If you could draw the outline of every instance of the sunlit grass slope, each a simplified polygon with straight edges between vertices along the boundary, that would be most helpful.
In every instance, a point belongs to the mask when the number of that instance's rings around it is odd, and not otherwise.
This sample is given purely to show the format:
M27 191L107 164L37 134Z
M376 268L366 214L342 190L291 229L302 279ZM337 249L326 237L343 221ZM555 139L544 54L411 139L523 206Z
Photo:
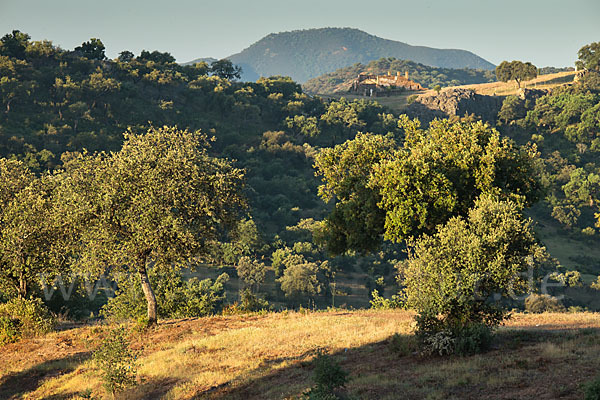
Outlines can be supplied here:
M272 399L297 398L311 385L312 359L320 351L329 352L350 374L351 380L347 386L347 394L353 399L577 399L582 397L581 384L593 378L600 369L600 314L589 313L525 315L517 314L502 327L491 351L478 356L441 358L420 356L409 349L412 342L412 314L405 311L334 311L328 312L288 312L249 316L235 316L166 321L147 333L132 333L133 347L139 351L139 385L120 396L125 399ZM103 327L86 327L75 328L6 346L0 353L0 398L61 399L101 398L106 397L89 355L107 332ZM401 335L392 345L391 337L396 333Z

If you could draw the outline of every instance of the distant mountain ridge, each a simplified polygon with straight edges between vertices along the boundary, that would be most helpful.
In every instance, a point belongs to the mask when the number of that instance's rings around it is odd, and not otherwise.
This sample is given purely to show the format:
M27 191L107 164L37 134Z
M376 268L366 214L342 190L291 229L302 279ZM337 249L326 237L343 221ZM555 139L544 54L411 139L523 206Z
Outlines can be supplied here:
M353 28L320 28L316 29L300 30L270 34L242 51L227 58L244 69L243 79L252 81L261 76L282 75L290 76L296 81L302 83L310 79L356 63L365 63L385 57L409 60L430 66L446 68L466 68L490 70L496 68L493 64L469 51L454 49L440 49L421 46L413 46L402 42L381 38Z

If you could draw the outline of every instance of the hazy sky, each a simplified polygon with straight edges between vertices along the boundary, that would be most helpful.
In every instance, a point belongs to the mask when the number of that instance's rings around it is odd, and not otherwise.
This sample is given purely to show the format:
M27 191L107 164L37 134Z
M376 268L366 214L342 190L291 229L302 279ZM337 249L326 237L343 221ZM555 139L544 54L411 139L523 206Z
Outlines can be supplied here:
M149 0L0 0L0 33L4 34L16 29L29 33L34 40L48 39L65 49L71 49L92 37L100 37L107 49L107 56L114 59L121 50L129 50L137 54L143 49L169 51L180 63L201 57L221 58L237 53L269 33L319 27L353 27L381 37L418 45L442 48L458 48L471 51L495 64L507 59L530 61L539 66L572 66L581 45L600 40L600 0L359 0L228 0L224 1L184 0L155 1Z

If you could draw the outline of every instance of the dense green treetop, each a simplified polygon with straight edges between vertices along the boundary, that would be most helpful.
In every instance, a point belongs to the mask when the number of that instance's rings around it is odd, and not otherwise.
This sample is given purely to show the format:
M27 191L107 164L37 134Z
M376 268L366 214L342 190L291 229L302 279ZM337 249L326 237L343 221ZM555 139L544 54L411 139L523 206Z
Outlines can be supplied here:
M68 177L61 189L60 201L71 224L80 228L81 256L79 260L80 266L98 273L109 266L139 273L148 303L148 317L151 322L156 320L156 302L148 281L146 267L151 261L158 267L167 268L195 257L205 257L210 254L217 241L223 237L228 227L233 227L245 202L242 192L243 171L232 166L229 161L209 156L207 152L207 138L198 132L181 131L175 128L150 128L147 133L139 135L128 132L121 150L115 153L83 154L75 155L66 162L64 174Z
M405 133L403 146L394 148L394 143L379 137L361 136L329 150L324 150L317 156L315 166L324 183L319 191L326 201L336 195L336 206L325 225L331 252L338 253L351 249L363 251L375 249L382 234L386 239L400 242L410 237L434 232L438 225L443 224L455 215L465 215L480 195L491 194L529 205L538 199L540 193L539 170L535 148L520 148L507 138L502 138L496 130L481 122L436 120L424 131L417 120L411 121L404 117L399 122Z
M491 196L483 196L476 200L468 215L452 217L445 225L441 225L430 235L425 235L409 243L409 259L399 267L399 279L403 285L402 296L406 305L420 313L419 329L434 333L441 328L458 329L474 324L482 323L491 326L497 325L507 313L499 299L519 296L529 290L526 278L528 269L534 266L534 262L545 259L545 249L538 244L532 229L532 221L522 218L520 205L511 201L499 201Z
M504 61L496 67L496 74L498 81L507 82L511 80L516 80L519 89L522 81L526 81L535 78L538 74L537 67L529 62L513 61L512 62Z
M594 42L584 46L579 50L578 55L579 58L576 64L578 67L593 70L600 70L600 42Z

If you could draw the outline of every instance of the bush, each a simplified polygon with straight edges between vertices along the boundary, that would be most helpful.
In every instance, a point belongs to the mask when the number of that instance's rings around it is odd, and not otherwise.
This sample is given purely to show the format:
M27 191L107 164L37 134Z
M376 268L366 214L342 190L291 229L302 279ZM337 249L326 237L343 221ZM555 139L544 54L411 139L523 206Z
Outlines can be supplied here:
M468 355L480 353L489 349L493 338L493 331L491 327L483 323L473 323L465 324L455 323L451 325L432 316L424 315L419 315L416 317L417 327L417 338L420 342L422 347L422 354L429 355L437 354L441 356L453 354L464 355Z
M10 318L6 316L0 316L0 346L9 343L16 342L20 337L20 325L18 320Z
M597 377L597 378L590 382L584 385L585 400L600 400L600 377Z
M31 337L47 333L53 329L56 321L40 298L35 298L26 299L14 298L8 302L0 305L0 344L10 343L16 341L21 338Z
M406 356L411 354L417 350L417 344L414 336L405 336L395 333L389 340L389 344L391 352L397 353L403 356Z
M411 95L407 97L407 104L411 104L417 99L418 95Z
M248 312L253 312L267 310L271 308L268 302L258 296L248 289L244 289L241 294L241 300L239 304L239 308L243 311Z
M563 304L555 297L545 294L540 295L538 294L530 294L525 300L525 311L532 313L557 312L564 312L565 308Z
M413 241L409 241L409 254L408 261L399 265L399 279L403 286L402 299L405 305L417 311L417 335L424 345L432 347L435 353L450 353L455 345L454 340L470 349L472 340L461 341L462 332L470 332L474 325L497 326L508 313L502 302L493 300L496 293L507 297L511 292L522 293L526 286L522 273L529 268L528 259L541 260L545 250L538 245L531 229L531 222L521 218L519 205L512 201L500 201L490 196L484 196L476 201L467 218L459 217L452 218L444 225L438 226L436 233L430 236L426 234Z
M314 387L305 393L305 399L320 400L338 399L336 392L338 389L343 388L348 381L348 372L344 371L338 363L330 356L321 353L314 359L314 366L313 379L315 383Z
M400 296L394 294L390 299L386 299L378 294L380 293L376 288L372 293L373 298L370 302L372 309L378 309L382 310L391 309L398 309L403 307Z
M493 333L491 328L483 324L472 324L461 328L456 332L455 347L454 352L459 355L470 355L480 353L488 350L491 344L493 336Z
M149 269L149 277L157 299L159 317L166 318L200 317L217 313L225 298L224 286L230 277L226 274L222 274L215 280L208 279L200 280L194 278L184 281L181 272L170 269L159 272L156 268ZM140 318L146 314L146 301L143 294L138 274L132 274L126 276L118 282L118 289L114 298L110 299L102 309L101 314L105 317L114 321L120 321Z
M432 355L437 354L441 356L453 354L455 350L456 339L453 336L452 332L448 330L443 330L423 337L422 348L422 354L427 355Z
M130 348L130 344L123 328L112 329L100 346L94 353L94 359L98 368L100 369L104 387L111 393L114 399L115 394L126 388L134 385L136 381L136 356Z

